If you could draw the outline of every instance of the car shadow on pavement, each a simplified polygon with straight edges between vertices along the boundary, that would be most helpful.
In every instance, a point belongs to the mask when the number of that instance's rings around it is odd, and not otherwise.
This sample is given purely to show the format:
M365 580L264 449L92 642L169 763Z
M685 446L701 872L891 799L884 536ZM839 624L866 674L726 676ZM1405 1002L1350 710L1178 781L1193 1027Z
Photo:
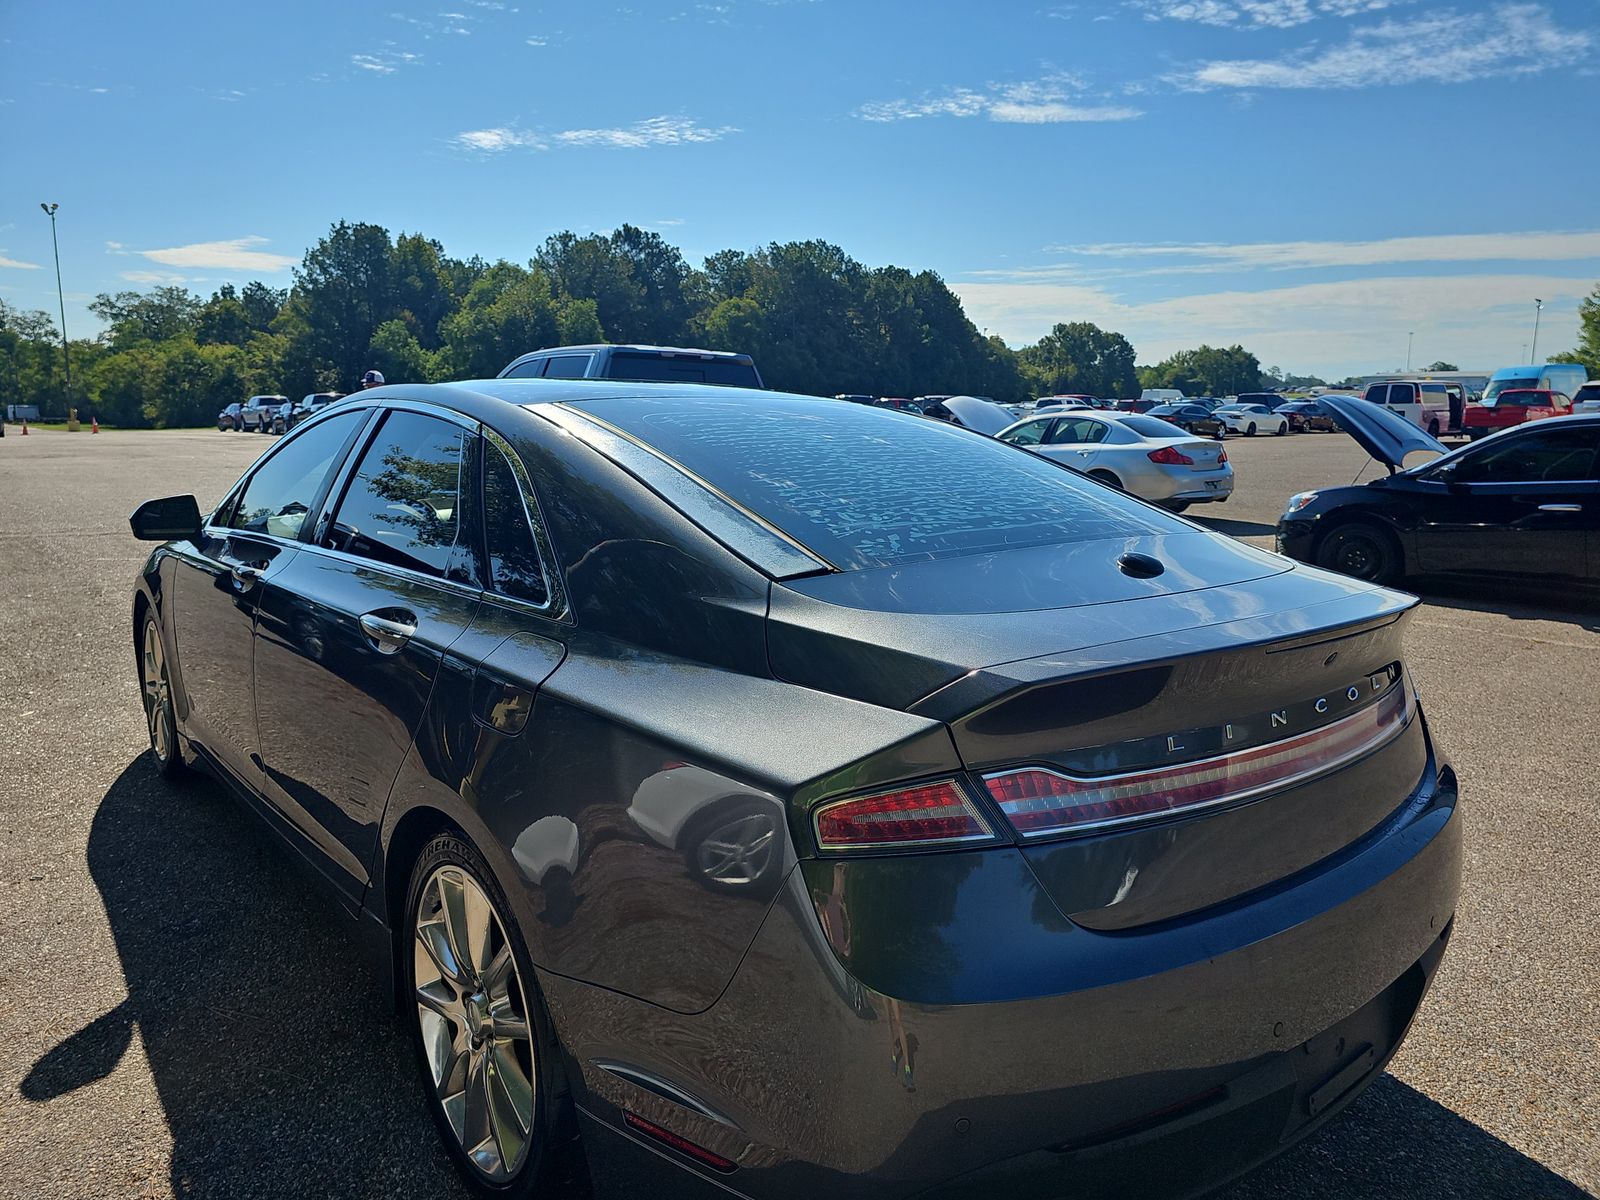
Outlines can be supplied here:
M73 1105L75 1091L114 1072L138 1031L172 1136L171 1187L173 1196L462 1196L433 1128L398 1021L385 1008L376 966L358 951L353 926L260 820L213 781L198 777L174 784L161 779L147 753L124 769L98 806L87 846L88 866L104 902L126 982L127 999L44 1054L21 1083L22 1098L40 1105Z
M1591 1194L1391 1075L1385 1074L1344 1112L1306 1142L1213 1195L1210 1200L1350 1200L1391 1196L1408 1200L1583 1200Z
M1433 605L1442 608L1500 614L1518 620L1537 620L1573 625L1588 632L1600 632L1600 605L1590 598L1585 608L1585 599L1577 595L1553 594L1549 586L1484 583L1472 584L1453 581L1419 580L1411 587Z
M377 970L358 950L352 925L255 815L207 778L167 783L145 753L126 767L100 803L88 841L88 865L106 907L126 984L128 998L41 1056L20 1085L24 1100L41 1105L73 1104L75 1092L115 1072L138 1031L172 1136L171 1192L180 1197L447 1197L463 1195L427 1114L398 1022L385 1010ZM1411 1200L1578 1198L1587 1194L1477 1126L1388 1075L1314 1139L1217 1194L1218 1200L1403 1196Z

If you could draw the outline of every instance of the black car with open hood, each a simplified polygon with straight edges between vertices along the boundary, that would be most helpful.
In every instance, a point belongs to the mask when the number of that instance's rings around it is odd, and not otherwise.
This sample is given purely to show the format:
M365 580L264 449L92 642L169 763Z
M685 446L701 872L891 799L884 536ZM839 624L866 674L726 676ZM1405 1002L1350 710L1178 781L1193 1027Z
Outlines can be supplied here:
M1600 590L1600 415L1561 417L1520 426L1454 451L1405 419L1358 398L1325 396L1321 400L1344 430L1391 473L1361 486L1342 486L1303 492L1291 497L1277 527L1278 551L1370 582L1391 583L1414 577L1453 577L1533 583L1581 591Z

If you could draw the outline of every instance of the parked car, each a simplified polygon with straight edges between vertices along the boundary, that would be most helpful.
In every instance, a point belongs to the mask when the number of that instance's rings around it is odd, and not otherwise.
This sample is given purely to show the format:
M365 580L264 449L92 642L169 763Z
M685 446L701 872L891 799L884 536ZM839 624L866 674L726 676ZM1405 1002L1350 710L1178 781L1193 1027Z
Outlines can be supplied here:
M1225 403L1232 405L1262 405L1270 410L1275 410L1285 402L1285 397L1277 393L1269 391L1265 392L1245 392L1229 398Z
M1439 382L1407 380L1397 380L1369 384L1362 395L1366 402L1385 407L1415 424L1436 438L1451 429L1451 397L1446 385Z
M1074 411L1062 415L1037 417L1019 422L998 434L998 438L1079 471L1107 485L1151 501L1174 512L1182 512L1194 503L1225 502L1232 493L1235 478L1225 450L1211 441L1200 441L1180 427L1149 415L1104 414Z
M288 402L280 406L274 416L272 425L274 433L281 434L333 403L343 398L344 393L334 392L319 392L308 394L298 401Z
M1452 451L1396 414L1356 399L1324 396L1342 426L1372 456L1393 472L1368 484L1303 492L1291 498L1277 526L1279 552L1375 583L1391 583L1415 576L1455 576L1541 582L1564 588L1600 588L1600 415L1582 415L1510 429ZM1413 454L1431 459L1402 470Z
M1150 405L1181 404L1187 400L1184 394L1180 389L1166 388L1146 388L1141 391L1140 400L1146 402Z
M1199 404L1187 404L1180 405L1157 405L1147 410L1143 415L1169 423L1190 434L1200 434L1221 438L1225 431L1225 424L1208 409Z
M621 344L593 344L542 349L518 357L499 373L501 378L601 378L632 381L698 383L759 389L765 386L750 354L662 346Z
M1013 423L1015 418L1007 409L986 398L970 396L949 396L924 405L922 411L924 416L991 436L995 435Z
M1061 394L1037 398L1034 405L1034 411L1050 408L1075 408L1106 409L1115 408L1114 402L1083 394Z
M1287 417L1261 404L1234 404L1221 406L1213 411L1212 416L1221 421L1229 432L1241 433L1247 436L1254 436L1259 432L1282 436L1288 432L1289 424Z
M867 405L876 403L876 398L870 395L860 394L836 394L833 399Z
M130 630L155 771L213 770L328 880L380 956L382 982L448 1154L476 1194L556 1196L583 1145L626 1195L813 1195L818 1180L842 1194L1195 1195L1284 1150L1320 1127L1384 1073L1437 971L1453 927L1463 853L1455 774L1429 732L1403 647L1415 598L1333 579L1197 526L1001 442L862 406L757 391L508 378L352 395L285 435L203 517L193 495L147 502L130 523L154 548L136 581ZM772 818L728 837L780 856L771 900L709 882L686 858L678 819L715 788ZM284 963L285 988L314 996L318 984ZM192 1004L169 1019L213 1020Z
M911 412L920 415L922 414L922 405L915 400L909 398L895 397L881 397L874 402L875 407L889 408L901 411Z
M1544 390L1522 389L1502 389L1469 406L1465 415L1465 431L1470 439L1475 440L1506 428L1532 421L1570 414L1573 402L1563 393Z
M1289 420L1291 430L1298 432L1329 432L1336 431L1338 427L1330 413L1325 410L1314 400L1302 400L1281 404L1275 411Z
M271 433L273 417L280 405L286 402L288 397L281 395L256 395L247 399L240 408L238 415L239 429L252 430L258 433Z
M243 407L241 403L235 402L228 405L218 412L217 423L219 431L237 431L243 428L241 413Z
M1572 413L1600 413L1600 380L1592 380L1587 382L1573 394Z

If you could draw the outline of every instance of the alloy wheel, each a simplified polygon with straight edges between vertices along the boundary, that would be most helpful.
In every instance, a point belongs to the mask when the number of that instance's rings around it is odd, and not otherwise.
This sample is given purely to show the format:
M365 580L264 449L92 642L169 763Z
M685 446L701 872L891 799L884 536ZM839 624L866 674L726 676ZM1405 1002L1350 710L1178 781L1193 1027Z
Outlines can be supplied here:
M467 1160L486 1182L502 1185L514 1177L527 1159L534 1135L537 1079L533 1033L524 989L502 919L480 883L463 867L449 863L437 867L421 890L414 916L413 978L426 1070L451 1132Z
M152 751L163 767L173 760L175 739L170 702L170 695L161 640L154 619L148 619L145 624L141 655L141 676L142 696Z

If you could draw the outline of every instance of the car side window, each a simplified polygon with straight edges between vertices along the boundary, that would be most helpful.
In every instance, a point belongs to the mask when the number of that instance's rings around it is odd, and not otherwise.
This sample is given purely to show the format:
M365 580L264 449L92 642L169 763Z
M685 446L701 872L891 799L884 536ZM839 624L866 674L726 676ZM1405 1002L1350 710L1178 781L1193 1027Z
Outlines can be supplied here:
M464 430L439 418L406 411L391 411L368 446L342 497L323 543L328 548L441 578L456 576L451 567L460 529L460 492L464 450Z
M544 374L545 378L585 378L592 356L588 355L556 355L547 360Z
M1020 425L1005 436L1003 440L1013 445L1028 446L1039 444L1043 438L1051 422L1047 419L1033 421Z
M1063 418L1057 420L1048 437L1048 442L1052 444L1077 444L1096 443L1102 440L1105 432L1103 426L1097 421L1085 419L1071 419Z
M543 606L549 602L550 590L533 529L532 502L520 473L495 438L486 438L483 445L484 513L485 533L492 588L502 594Z
M1600 450L1600 428L1592 427L1546 429L1540 428L1464 456L1447 477L1453 482L1486 483L1511 483L1595 481L1595 454Z
M365 413L354 409L313 425L286 441L253 472L226 522L227 527L293 540L297 538L320 488Z
M535 358L516 364L506 374L506 378L528 378L541 376L547 359L541 358Z

